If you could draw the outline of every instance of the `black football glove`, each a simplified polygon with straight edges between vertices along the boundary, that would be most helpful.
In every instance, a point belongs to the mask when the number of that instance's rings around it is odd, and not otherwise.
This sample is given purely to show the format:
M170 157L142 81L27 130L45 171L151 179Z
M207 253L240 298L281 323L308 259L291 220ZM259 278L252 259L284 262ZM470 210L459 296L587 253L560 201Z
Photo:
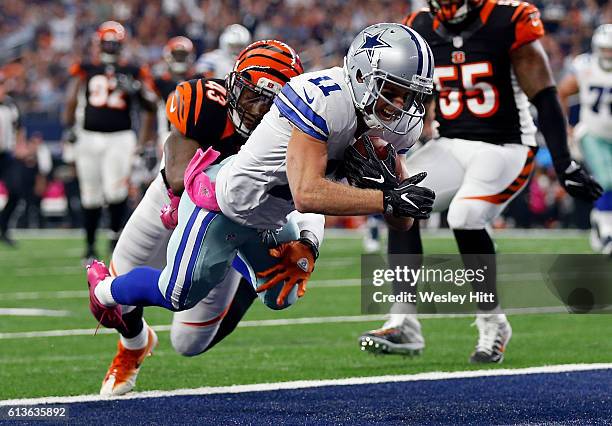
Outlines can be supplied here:
M352 145L346 148L344 155L344 167L345 175L350 185L356 187L382 190L395 188L399 183L398 178L395 173L397 153L391 144L386 145L388 155L383 161L378 158L373 145L369 137L364 134L364 145L368 155L365 157Z
M420 182L427 176L427 172L421 172L406 179L399 184L396 188L383 191L384 199L384 206L385 214L391 214L396 217L411 217L417 219L426 219L430 216L435 198L435 193L431 189L416 185Z
M582 199L588 201L594 201L602 195L603 189L600 184L583 169L579 164L572 160L568 167L557 175L560 183L567 192L573 197Z

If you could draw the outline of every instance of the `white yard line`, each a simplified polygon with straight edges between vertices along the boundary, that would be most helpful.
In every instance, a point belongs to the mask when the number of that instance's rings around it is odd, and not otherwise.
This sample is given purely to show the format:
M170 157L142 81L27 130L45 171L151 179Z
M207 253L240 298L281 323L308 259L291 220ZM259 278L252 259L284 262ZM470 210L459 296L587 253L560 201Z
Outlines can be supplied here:
M62 404L117 400L140 399L182 396L194 396L218 394L232 394L250 392L259 392L283 390L303 389L327 386L345 386L401 382L445 380L488 377L510 376L540 374L556 374L561 373L612 369L612 363L600 363L596 364L569 364L513 369L495 369L449 372L432 372L403 375L391 375L367 377L355 377L340 379L316 380L307 380L272 383L267 383L186 389L180 389L169 391L157 391L135 392L123 396L107 397L102 397L98 395L88 395L5 400L0 402L0 406L39 405L44 404Z
M0 316L34 316L57 317L65 317L70 315L70 311L60 310L37 309L31 308L0 308Z
M338 316L309 317L282 319L250 320L243 321L238 324L238 327L262 327L295 325L316 324L345 323L377 321L382 321L387 316L380 314L374 314L370 315ZM68 329L37 331L19 332L10 332L0 333L0 340L11 339L19 339L92 335L97 331L93 328L88 329ZM521 314L567 313L567 309L563 307L540 307L538 308L529 308L509 309L504 312L510 315ZM440 319L451 318L474 317L474 314L420 314L419 319ZM162 332L170 330L171 325L159 325L151 327L156 331ZM117 332L113 329L99 328L97 334L113 334Z
M65 291L30 292L1 293L0 294L0 301L32 300L66 299L83 298L88 298L88 291L84 290L67 290Z
M0 293L0 301L32 300L65 299L87 298L89 293L85 290L61 290L57 291L29 292L14 292ZM348 279L335 279L317 280L309 281L309 289L326 288L359 287L361 284L360 278L350 278ZM533 273L515 273L511 274L499 274L497 279L501 282L517 282L531 280L538 280L542 279L543 274ZM79 274L85 269L79 268Z

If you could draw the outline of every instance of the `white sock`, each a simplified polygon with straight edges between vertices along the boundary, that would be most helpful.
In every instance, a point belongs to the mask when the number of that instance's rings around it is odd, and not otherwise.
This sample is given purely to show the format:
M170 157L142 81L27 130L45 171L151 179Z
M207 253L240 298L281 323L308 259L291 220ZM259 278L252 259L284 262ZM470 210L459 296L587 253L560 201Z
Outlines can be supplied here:
M123 336L120 336L121 343L126 349L131 350L143 349L147 345L148 341L148 326L146 322L143 317L143 327L140 333L136 336L131 338L127 338Z
M106 277L103 281L99 283L95 289L94 293L97 298L104 306L109 307L113 307L117 305L117 303L114 299L111 292L111 285L114 279L113 277Z
M122 313L122 315L124 315L131 312L135 309L136 309L136 306L128 305L121 305Z

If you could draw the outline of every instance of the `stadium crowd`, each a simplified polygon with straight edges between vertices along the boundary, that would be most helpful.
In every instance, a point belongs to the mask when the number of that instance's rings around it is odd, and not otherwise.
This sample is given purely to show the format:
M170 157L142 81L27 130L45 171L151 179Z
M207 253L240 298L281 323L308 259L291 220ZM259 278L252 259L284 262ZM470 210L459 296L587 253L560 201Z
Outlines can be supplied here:
M426 5L423 0L400 1L395 0L151 0L33 0L25 2L0 2L0 83L19 106L28 139L44 137L54 156L54 164L61 164L62 155L60 113L64 105L69 66L79 58L87 55L93 34L100 23L112 19L124 24L130 35L123 53L131 59L152 65L161 60L163 46L170 37L184 35L192 39L198 55L217 47L218 36L228 24L241 23L251 31L253 39L274 38L286 41L298 50L307 71L340 65L349 43L357 32L370 23L400 21L408 12ZM547 33L543 41L556 77L560 79L573 56L588 50L593 29L601 23L612 22L612 6L607 0L539 0L534 2L540 9ZM555 181L550 161L543 150L536 173L529 187L510 208L505 222L500 222L498 226L569 226L588 227L588 206L575 205L563 192ZM64 180L69 188L71 175L63 167L52 167L49 182ZM38 184L36 193L40 198L44 193ZM78 225L77 215L73 215L72 226ZM570 122L578 115L574 110ZM68 208L75 203L68 199Z

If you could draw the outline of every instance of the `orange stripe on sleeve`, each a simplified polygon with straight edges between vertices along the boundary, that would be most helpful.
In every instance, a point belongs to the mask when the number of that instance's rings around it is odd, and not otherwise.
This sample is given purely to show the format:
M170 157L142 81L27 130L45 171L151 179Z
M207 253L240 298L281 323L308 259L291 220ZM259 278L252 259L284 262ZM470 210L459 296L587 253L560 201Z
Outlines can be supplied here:
M184 82L176 87L174 94L168 97L166 104L166 115L168 119L181 134L186 135L187 129L187 121L190 109L191 95L191 87L189 82Z
M517 9L512 18L512 20L515 24L515 40L510 49L512 51L518 48L542 37L545 33L543 24L540 18L540 12L534 5L527 3L522 3Z
M406 16L402 22L402 24L410 27L415 19L419 12L417 11L418 12L413 12L407 16Z
M199 79L196 84L196 103L195 107L194 124L194 126L197 122L200 114L203 101L203 94L202 81L203 80Z
M480 12L480 17L483 24L485 24L488 20L491 13L497 4L497 0L488 0L482 8Z
M72 76L77 76L81 78L85 78L85 72L82 68L80 64L81 63L75 63L70 66L69 70L69 74Z

